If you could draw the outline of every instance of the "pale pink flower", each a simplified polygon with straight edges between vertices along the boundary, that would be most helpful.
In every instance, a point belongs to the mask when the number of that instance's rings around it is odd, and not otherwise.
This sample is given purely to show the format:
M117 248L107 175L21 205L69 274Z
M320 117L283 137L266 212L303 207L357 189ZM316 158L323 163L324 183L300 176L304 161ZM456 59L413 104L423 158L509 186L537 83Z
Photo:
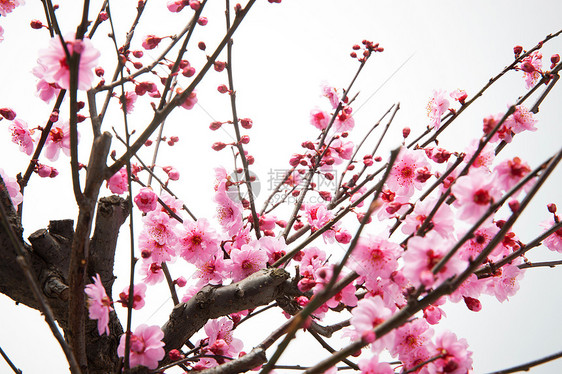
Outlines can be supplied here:
M193 108L198 101L198 99L196 93L197 92L191 92L180 106L185 109L190 110Z
M542 56L541 52L537 50L533 52L528 56L521 61L520 68L523 72L527 89L531 88L541 77L542 61Z
M429 170L430 165L427 161L423 150L412 151L404 148L400 152L399 156L393 166L389 176L386 182L389 189L396 193L398 195L410 197L414 192L414 187L420 190L423 186L425 180L421 181L418 179L420 171L425 169Z
M3 169L0 168L0 175L7 189L9 195L14 206L17 207L23 200L23 196L20 191L20 185L18 184L16 179L9 176L5 173Z
M522 132L526 130L536 132L537 128L533 126L537 123L537 119L535 119L533 113L526 108L521 105L515 107L515 112L510 116L509 116L505 122L505 126L507 126L513 133L517 134Z
M49 48L41 51L37 62L45 68L43 79L50 83L57 83L61 88L70 89L70 72L64 49L58 36L54 36L49 43ZM67 34L65 37L66 46L71 56L75 52L80 53L79 69L78 74L78 90L86 90L91 88L94 76L93 70L97 63L100 53L99 51L95 49L91 41L86 38L83 40L76 40L73 34Z
M419 318L402 326L395 331L395 340L394 345L390 351L394 355L398 354L400 359L402 360L406 357L411 356L417 349L430 344L430 340L434 332L425 319Z
M450 97L458 101L459 103L464 104L465 101L467 97L467 94L465 90L458 89L456 90L455 90L450 93Z
M164 344L162 341L164 334L159 326L148 326L145 324L140 324L135 330L134 334L131 335L130 340L130 351L129 360L131 367L144 366L150 369L156 369L159 361L165 357ZM117 352L119 357L124 357L125 353L126 334L123 334L120 339L120 343L118 347Z
M138 97L138 96L134 91L130 91L125 93L125 96L121 103L121 109L123 109L123 101L125 105L124 105L126 113L129 114L134 110L134 105Z
M259 215L259 223L260 229L265 230L273 230L276 226L276 222L277 220L275 216L267 215Z
M101 281L99 274L96 274L96 276L92 278L95 283L86 285L84 291L88 297L87 301L90 319L97 320L98 330L99 335L105 334L109 335L109 329L108 325L109 321L109 312L113 310L112 306L112 302L107 295L104 287Z
M334 157L335 161L335 164L340 164L344 160L350 160L353 155L354 147L354 143L350 141L345 142L340 139L336 139L331 143L330 148L337 153L337 157Z
M384 279L389 278L391 273L397 269L398 265L397 259L402 251L399 245L388 241L379 237L369 235L360 238L356 247L352 255L352 259L356 261L350 265L358 274L366 278L372 278L380 277Z
M497 176L497 184L499 188L503 191L509 191L513 187L531 171L529 165L518 157L515 157L511 160L504 160L494 168L494 170ZM526 186L530 186L528 183Z
M123 167L107 180L106 184L112 193L118 194L122 194L128 191L128 186L127 171L125 167Z
M70 130L69 123L65 121L61 122L62 123L57 122L57 124L52 126L48 136L46 142L45 156L51 161L55 161L58 159L61 148L65 155L70 156Z
M325 303L330 308L337 308L341 303L347 306L353 307L357 305L358 300L355 294L356 290L355 286L351 282ZM316 284L312 290L315 294L322 290L333 277L333 270L332 266L325 266L315 271L314 277ZM344 273L339 275L338 280L344 277Z
M543 239L543 243L548 249L562 253L562 228L560 228L544 240ZM540 225L546 229L549 229L557 223L551 218Z
M144 39L141 46L147 50L155 49L163 38L159 37L157 37L154 35L147 35Z
M363 334L372 330L377 326L386 320L392 315L392 311L387 307L380 296L377 295L373 297L366 297L358 301L357 305L358 306L351 311L352 316L350 320L351 325L354 329L355 333L355 338L359 337Z
M207 348L213 350L213 346L219 347L215 344L219 341L223 341L225 345L221 347L221 352L213 352L213 353L232 357L236 357L243 348L243 342L239 339L233 337L233 329L234 325L232 321L225 317L224 318L211 320L205 324L204 329L208 337L208 344Z
M420 228L422 224L432 211L438 199L434 198L429 198L416 204L412 213L407 216L402 225L401 229L403 233L409 235L415 233ZM437 211L431 220L428 228L435 231L440 235L445 238L451 237L454 232L454 214L451 208L446 204L442 204Z
M311 226L311 231L313 232L321 228L334 218L334 214L330 211L322 204L307 204L304 208L306 217L309 225Z
M436 274L432 274L432 269L438 264L445 255L453 246L451 241L443 238L432 232L423 237L413 237L408 240L408 248L402 257L404 262L403 272L413 285L418 286L422 284L428 287L440 282L458 273L463 268L466 263L457 256L453 256Z
M335 88L327 85L328 84L323 84L322 87L323 96L327 98L328 98L333 109L335 109L338 107L340 100L339 96Z
M134 292L133 300L133 304L132 309L138 310L142 308L145 304L145 295L147 287L143 282L139 284L135 284L133 288ZM128 307L129 293L129 286L126 286L123 290L119 295L120 300L119 301L124 307Z
M232 276L233 282L236 282L246 278L257 271L265 268L268 260L267 252L259 248L259 243L255 241L249 244L242 245L241 249L233 249L230 254L232 262Z
M467 175L458 178L452 188L452 192L456 199L454 205L460 209L460 219L465 220L471 223L476 222L489 208L492 203L500 197L500 193L493 175L480 168L474 170Z
M177 237L173 229L173 228L177 222L175 219L171 219L168 215L163 212L156 211L152 211L142 218L146 231L157 243L162 244L175 245L177 241Z
M347 106L348 107L343 108L336 118L333 125L335 132L340 133L349 131L353 129L355 124L354 119L352 115L352 108Z
M259 239L259 244L262 250L265 250L268 256L268 263L272 264L286 254L286 250L287 244L286 246L285 240L282 236L277 238L270 237L264 236Z
M456 303L462 300L467 297L474 299L478 299L480 297L486 286L487 280L485 279L479 279L475 274L471 274L453 293L449 295L449 299L453 302Z
M230 277L232 262L231 260L223 258L222 254L218 253L214 255L204 263L198 265L197 270L193 276L193 278L199 278L197 285L202 286L207 284L216 285L221 285L223 281Z
M143 255L148 254L146 258L150 258L150 261L160 264L159 263L170 261L176 256L176 250L173 245L166 242L160 242L152 235L146 230L144 230L139 234L138 245L139 249L143 252Z
M320 130L321 130L325 129L328 125L330 121L330 116L325 112L318 109L313 109L310 113L310 123L315 127Z
M162 270L162 267L160 263L149 261L143 261L140 267L139 272L143 277L143 282L149 285L153 285L159 283L163 280L165 276Z
M28 129L27 123L18 119L15 119L10 126L9 129L12 134L12 142L18 144L20 150L28 155L32 155L34 147L31 130Z
M134 201L137 206L143 213L147 213L156 209L158 202L158 197L154 191L149 187L143 187L135 197Z
M215 231L210 227L210 223L204 218L201 218L194 222L186 220L184 222L178 233L179 238L178 247L180 256L188 262L196 264L202 264L210 260L219 250L219 238Z
M396 195L396 193L388 189L383 189L380 200L383 204L378 209L377 213L377 217L381 222L389 218L399 217L408 210L410 206L409 201L409 197L407 196Z
M437 336L435 344L437 352L440 352L444 357L438 359L432 362L431 365L437 367L436 373L440 373L444 372L452 374L464 374L470 372L472 369L472 352L467 350L468 345L465 339L458 339L456 335L449 331L445 331L438 336Z
M513 133L510 127L506 125L507 120L502 123L497 132L491 137L490 142L496 142L503 139L506 143L510 143L512 140ZM488 116L483 119L483 130L484 134L488 134L496 127L503 117L505 113L499 113L497 114Z
M475 168L480 168L482 167L488 169L492 163L495 157L495 150L493 146L489 143L487 143L478 155L470 167ZM472 159L477 150L479 146L479 139L473 139L465 150L465 156L463 160L466 163Z
M437 91L434 91L433 96L427 105L427 115L430 120L430 125L436 130L438 130L441 124L441 116L446 112L449 107L449 102L446 97L446 92L441 90Z
M242 216L242 208L241 204L233 202L227 194L226 190L220 191L219 189L214 199L217 204L217 218L220 224L229 235L234 235L243 227Z
M495 224L489 223L481 226L474 232L472 238L465 242L460 249L458 253L461 259L469 261L473 260L477 257L499 230L499 228Z
M378 355L375 355L368 360L367 359L363 359L358 362L358 365L361 370L361 374L394 374L394 371L388 362L379 362L379 358Z
M4 0L0 1L0 16L5 17L14 10L17 6L23 5L26 3L22 0ZM1 35L3 33L0 33L0 37Z
M512 264L507 264L497 271L494 277L488 279L486 293L495 296L499 302L503 302L510 299L508 297L516 294L520 287L518 282L524 277L524 271L517 266Z
M44 79L45 74L46 70L47 70L45 66L38 62L38 65L33 68L32 72L39 80L37 84L37 95L44 101L48 103L55 96L59 94L60 88L59 84L54 83L50 83Z
M163 190L160 195L160 200L173 212L177 214L178 213L182 210L183 206L183 202L180 200L169 194L167 191ZM167 210L162 206L160 209L161 212L166 212L164 213L168 214Z

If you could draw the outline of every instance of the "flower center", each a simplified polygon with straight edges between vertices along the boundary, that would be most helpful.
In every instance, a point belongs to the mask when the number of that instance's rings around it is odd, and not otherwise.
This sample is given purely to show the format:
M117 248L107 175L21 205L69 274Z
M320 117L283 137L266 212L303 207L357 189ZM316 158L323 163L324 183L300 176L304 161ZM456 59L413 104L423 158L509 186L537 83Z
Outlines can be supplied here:
M479 189L479 190L475 192L473 196L473 200L476 204L481 205L486 205L490 203L491 198L487 190L481 189Z

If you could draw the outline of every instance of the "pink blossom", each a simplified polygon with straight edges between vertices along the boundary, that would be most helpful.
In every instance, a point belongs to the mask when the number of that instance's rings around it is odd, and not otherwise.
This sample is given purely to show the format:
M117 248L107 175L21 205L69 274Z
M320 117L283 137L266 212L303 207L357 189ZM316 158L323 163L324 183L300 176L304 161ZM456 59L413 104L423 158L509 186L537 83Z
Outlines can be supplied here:
M430 120L430 125L436 130L438 130L441 124L441 116L446 112L449 107L449 102L446 97L446 92L441 90L437 91L434 91L433 96L429 102L427 106L427 115Z
M305 215L307 219L308 223L311 227L311 231L315 231L321 228L329 222L334 217L333 213L326 208L323 204L308 204L304 206L305 211Z
M447 315L446 314L442 309L437 306L433 305L431 305L423 309L423 316L429 324L434 325L438 324L442 317Z
M139 273L143 276L143 282L149 285L153 285L161 282L165 277L160 263L149 261L143 261L140 267Z
M134 105L136 101L138 96L134 91L129 91L131 92L126 92L125 95L124 99L121 99L121 109L123 109L123 100L125 105L124 105L126 113L131 114L134 109Z
M264 237L259 238L259 244L262 250L265 250L268 256L268 263L272 264L286 254L286 249L287 245L285 243L285 239L282 237L275 238L271 237Z
M360 238L352 256L355 263L351 263L352 268L360 275L367 278L374 277L372 278L380 277L384 279L389 278L391 273L397 269L398 265L397 259L402 251L398 244L393 243L379 237L369 235Z
M144 39L141 46L147 50L155 49L163 38L157 37L154 35L147 35Z
M504 160L494 168L494 170L497 176L497 184L499 188L504 191L509 191L513 187L531 171L529 165L518 157L515 157L511 160Z
M361 370L361 374L394 374L394 371L388 362L379 362L379 357L375 354L370 360L364 359L359 361L358 365Z
M143 187L139 192L134 199L134 201L137 206L143 213L147 213L156 209L158 202L158 197L150 187Z
M355 124L354 119L352 115L352 107L344 107L341 111L336 118L334 122L334 128L337 133L345 132L349 131L353 129Z
M403 233L409 235L415 233L433 210L437 202L437 198L429 198L416 204L413 212L406 217L401 229ZM433 230L446 239L454 233L454 215L452 209L446 204L442 204L437 211L431 220L428 229Z
M357 305L358 306L351 311L352 316L350 320L351 325L354 329L356 338L360 336L364 333L372 330L377 326L386 320L392 315L392 311L388 308L386 306L381 297L377 295L373 297L366 297L358 301Z
M28 129L27 123L18 119L15 119L10 126L9 129L12 134L12 142L18 144L20 150L28 155L32 155L34 147L31 130Z
M519 280L523 278L524 274L524 270L519 269L518 266L511 264L507 264L498 271L495 276L489 279L487 285L486 293L495 296L499 302L503 302L509 299L509 296L514 296L519 289Z
M431 286L436 282L442 281L456 274L462 269L465 264L458 256L453 256L436 274L432 274L432 270L452 247L452 242L431 232L423 237L413 237L408 240L408 248L402 257L404 261L404 267L403 272L413 285L418 286L422 284L427 287Z
M234 235L243 227L242 216L242 206L238 203L236 203L230 199L225 188L223 191L219 190L215 196L215 202L218 204L217 209L217 218L220 224L229 235Z
M46 141L46 151L45 155L49 160L54 161L58 159L61 148L65 155L70 156L70 131L69 122L57 123L59 125L53 125L50 131Z
M325 112L318 109L313 109L310 113L310 123L315 127L320 130L321 130L325 129L328 125L330 121L330 116Z
M172 0L167 2L167 7L170 12L174 12L176 13L182 11L186 4L183 0Z
M212 352L215 354L224 355L234 357L243 349L243 341L233 337L233 332L232 332L234 325L232 321L225 317L224 318L211 320L205 324L204 329L208 337L208 347L212 350L214 345L220 340L226 344L221 348L221 352Z
M132 309L138 310L142 308L145 304L145 295L147 287L143 282L139 284L135 284L133 288L134 292L133 300L133 304ZM126 286L123 290L119 295L120 300L119 301L124 307L128 307L129 297L129 286Z
M172 212L177 213L181 211L183 206L183 202L180 200L169 194L167 191L163 190L160 195L160 199ZM161 207L160 211L165 213L168 214L168 211L162 207Z
M42 178L48 178L46 177L52 178L56 177L58 174L58 170L53 167L51 167L47 165L39 163L37 163L34 171Z
M526 130L529 131L535 131L538 129L534 126L537 121L534 117L533 113L526 108L521 105L515 107L515 112L510 116L509 116L505 122L505 126L507 126L513 133L517 134L522 132Z
M461 285L459 288L449 295L449 299L453 302L456 303L462 300L466 297L469 297L473 299L476 299L480 297L483 291L487 281L484 279L479 279L475 274L471 274Z
M459 89L457 89L450 93L450 97L458 101L459 103L464 104L465 101L467 97L467 95L466 91Z
M498 130L490 140L492 142L496 142L500 140L510 143L512 140L513 133L511 129L506 123L508 121L504 121ZM484 134L488 134L496 127L503 117L505 113L497 113L499 114L487 116L483 120L483 130Z
M452 374L464 374L470 372L472 368L472 352L467 350L468 345L465 339L458 339L456 335L448 330L436 337L435 345L438 352L439 352L444 356L431 363L438 368L436 372L444 372Z
M560 228L544 240L543 239L543 243L548 249L562 253L562 228ZM552 218L540 224L546 229L549 229L557 223Z
M234 282L236 282L246 278L257 271L266 267L268 257L266 251L259 248L259 243L255 241L249 244L242 245L241 249L233 249L230 254L232 262L232 278Z
M540 51L534 51L528 56L524 58L521 62L520 68L523 72L527 89L531 88L541 77L542 61L542 55Z
M301 276L303 273L303 269L310 266L315 270L320 267L324 266L326 259L326 253L322 250L317 247L310 247L303 250L303 254L300 261L301 267Z
M4 38L3 36L4 32L4 28L3 30L2 26L0 26L0 43L3 42Z
M50 40L48 49L40 51L38 62L40 65L44 66L43 79L50 83L57 83L61 88L70 89L70 69L66 58L65 51L58 36L55 36ZM99 51L95 49L91 41L86 38L83 40L76 40L73 34L67 34L65 37L66 46L71 56L75 52L80 54L78 77L78 90L86 90L91 88L94 76L93 70L97 63L100 53Z
M430 165L425 158L425 152L421 150L414 151L406 149L402 149L396 161L393 166L387 181L387 187L398 195L410 197L414 193L414 188L421 189L424 183L417 180L418 172L421 169L429 169Z
M23 196L20 191L20 185L18 184L16 179L9 176L5 173L3 169L0 168L0 175L7 189L9 195L14 206L17 207L23 200Z
M492 203L501 196L493 175L486 171L481 169L475 169L467 175L460 177L452 187L452 191L456 199L454 205L460 209L460 219L465 220L471 223L476 222L489 208Z
M150 258L151 261L158 263L170 261L176 256L176 250L174 245L167 242L160 242L152 235L146 230L144 230L139 234L138 245L140 250L144 253L148 254L147 258Z
M5 17L14 10L17 6L23 5L26 3L22 0L2 0L0 3L0 16ZM3 33L0 33L0 37L1 35Z
M198 100L197 96L195 92L191 92L187 97L183 103L181 105L182 108L189 110L191 110L195 105L198 101Z
M118 194L122 194L128 191L128 186L127 171L125 167L123 167L112 176L108 179L106 184L112 193Z
M390 350L393 355L398 354L400 359L402 360L406 357L410 356L419 348L428 344L434 332L425 320L426 319L418 319L406 324L397 329L395 333L395 342L393 348Z
M493 146L489 143L487 143L478 155L470 167L475 168L480 168L482 167L488 169L492 163L495 157L495 150ZM477 150L479 146L479 139L475 139L470 142L467 148L466 147L464 160L467 164L471 160Z
M150 369L156 369L159 361L165 357L164 344L162 341L164 334L159 326L148 326L145 324L140 324L135 330L134 334L131 335L130 340L130 353L129 358L131 367L144 366ZM117 350L119 357L124 357L125 353L126 334L123 334L120 339L120 343Z
M209 258L206 262L197 266L197 270L193 277L194 278L199 278L199 282L196 284L202 286L207 284L216 285L221 285L223 281L230 277L232 265L232 261L228 259L223 258L222 254L218 253Z
M499 229L495 224L488 223L480 226L473 234L472 238L465 242L460 249L458 253L460 257L464 260L473 260L477 257L499 230Z
M109 329L108 325L109 321L109 312L113 310L112 306L112 302L107 295L104 287L101 281L99 274L96 274L96 276L92 278L95 283L86 285L84 291L88 297L88 302L89 318L98 321L98 331L99 335L105 334L109 335Z
M334 308L338 307L341 303L347 306L353 307L357 305L358 300L355 294L356 290L354 285L351 282L335 295L328 300L325 304L330 308ZM315 271L314 277L316 284L312 290L315 294L322 290L333 277L333 268L330 266L325 266ZM341 273L337 280L340 280L345 276Z
M210 223L204 218L201 218L197 221L193 222L186 220L184 222L178 233L179 238L178 247L180 256L188 262L196 264L202 264L210 260L219 250L219 238L215 231L210 227Z
M327 85L328 84L323 84L322 87L323 96L327 98L328 98L333 109L335 109L338 107L340 100L339 96L335 88Z

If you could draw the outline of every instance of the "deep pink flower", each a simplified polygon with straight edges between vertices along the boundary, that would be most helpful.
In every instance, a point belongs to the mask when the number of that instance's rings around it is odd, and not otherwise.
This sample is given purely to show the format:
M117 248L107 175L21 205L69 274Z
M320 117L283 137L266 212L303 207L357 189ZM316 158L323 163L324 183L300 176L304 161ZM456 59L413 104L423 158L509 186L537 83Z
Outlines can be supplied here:
M130 338L130 353L129 358L131 367L144 366L150 369L156 369L159 361L165 357L164 344L162 341L164 334L159 326L149 326L142 324L136 328L134 333ZM125 353L126 334L123 334L120 339L120 343L117 350L119 357L124 357Z
M193 278L199 278L197 285L202 286L209 284L216 285L221 285L223 281L230 277L232 262L230 259L224 259L221 253L217 253L209 258L206 262L198 265L197 270L193 276Z
M437 337L435 344L437 351L441 353L444 357L434 360L431 365L437 367L436 373L464 374L470 372L472 368L472 352L467 350L468 345L465 339L457 339L457 336L453 333L449 331L445 331Z
M117 171L114 175L108 179L106 184L112 193L118 194L122 194L128 191L128 186L127 171L125 167L124 167Z
M157 37L154 35L147 35L143 41L141 46L147 50L155 49L163 38Z
M475 223L489 208L492 203L500 197L500 193L495 180L494 176L487 171L480 168L472 170L468 175L460 177L452 187L452 191L456 199L454 205L460 209L460 219Z
M133 309L138 310L142 308L145 304L145 295L147 287L143 282L139 284L135 284L133 288L134 292L133 301ZM119 295L120 300L119 301L124 307L128 307L129 293L129 286L126 286L123 290Z
M559 229L544 240L543 239L543 243L548 249L562 253L562 228ZM548 229L555 225L556 223L553 218L549 219L541 224L545 229Z
M234 235L243 227L242 216L242 208L241 204L232 201L225 190L219 189L216 194L214 199L217 204L217 218L220 224L229 235Z
M65 121L66 122L57 122L57 125L53 125L51 129L47 138L46 143L45 155L49 160L54 161L58 159L61 148L65 155L70 156L70 132L69 123Z
M308 223L311 227L311 231L315 231L321 228L325 225L334 217L333 213L326 208L323 204L308 204L304 206L305 212Z
M14 206L17 207L23 200L23 196L20 191L20 186L15 178L10 177L5 173L3 169L0 168L0 176L2 179Z
M50 83L56 83L62 88L69 89L70 79L70 72L64 49L58 36L55 36L50 40L48 49L41 51L37 62L45 68L42 78ZM76 40L73 33L65 35L65 42L69 53L72 55L74 51L80 54L78 77L78 90L86 90L91 88L94 76L93 70L97 63L100 53L93 45L89 39L80 40Z
M104 287L101 281L99 274L96 274L96 276L92 278L95 283L86 285L84 291L88 297L88 302L89 318L98 321L98 331L99 335L105 334L109 335L109 329L108 325L109 321L109 312L113 310L112 306L112 302L107 295Z
M446 112L449 107L449 102L446 97L446 92L441 90L437 91L434 91L433 96L429 102L427 106L427 115L430 120L430 125L433 126L433 129L438 130L441 124L441 116Z
M28 129L27 123L18 119L15 119L10 126L9 129L12 134L12 142L18 144L20 150L28 155L32 155L34 147L31 130Z
M25 4L26 3L22 0L4 0L0 1L0 14L2 17L6 17L8 13L10 13L18 6ZM1 38L1 34L0 32L0 36Z
M526 108L521 105L515 107L515 112L510 116L509 116L505 122L505 126L507 126L513 133L517 134L522 132L526 130L529 131L535 131L538 129L534 126L537 121L534 117L533 113Z
M140 267L139 273L143 276L143 282L149 285L153 285L159 283L163 280L165 276L162 270L161 264L156 262L150 261L143 261Z
M375 278L380 277L384 279L389 278L391 273L397 269L398 265L397 259L402 251L398 244L393 243L379 237L369 235L360 238L358 243L352 255L352 261L350 265L357 273L366 278Z
M198 100L197 96L195 92L191 92L185 100L181 105L182 108L190 110L193 108L198 101Z
M390 350L392 355L398 354L401 361L405 357L412 355L417 349L428 344L434 332L425 320L421 318L413 321L402 326L396 330L394 347Z
M423 183L416 179L418 170L425 168L429 170L430 166L426 159L424 151L420 150L413 151L406 149L402 149L393 167L387 180L387 187L398 195L410 197L414 192L414 188L419 189L423 188Z
M203 264L210 260L219 250L219 238L215 231L210 227L210 223L204 218L201 218L194 222L186 220L184 222L178 233L179 238L178 247L180 256L187 261L194 264Z
M320 130L321 130L325 129L328 125L330 120L330 116L325 112L318 109L313 109L310 113L310 121L313 126Z
M524 270L518 268L518 266L511 264L507 264L500 269L493 278L488 278L486 293L495 296L500 303L508 300L509 296L514 296L519 289L519 281L524 275Z
M223 352L219 354L232 357L236 357L243 348L243 342L239 339L233 337L233 332L232 332L234 325L232 321L225 317L224 318L211 320L205 324L204 329L208 337L208 347L212 347L217 341L221 340L226 344L222 348Z
M139 192L134 199L134 201L137 206L143 213L147 213L156 209L158 202L158 197L154 191L149 187L143 187Z
M528 56L524 58L521 62L520 68L523 72L527 89L531 88L541 77L542 61L542 56L541 52L537 50L533 52Z
M511 160L505 160L496 166L494 170L497 176L497 184L499 188L504 191L509 191L513 187L524 177L531 171L529 165L518 157L515 157ZM530 186L530 184L526 184L525 186Z
M232 261L232 276L233 282L236 282L246 278L257 271L265 268L268 260L267 252L259 248L259 243L255 241L251 243L243 245L240 249L233 249L230 254Z
M286 248L287 246L283 237L279 237L277 238L264 236L259 239L259 244L262 250L265 250L268 256L268 263L272 264L286 254Z

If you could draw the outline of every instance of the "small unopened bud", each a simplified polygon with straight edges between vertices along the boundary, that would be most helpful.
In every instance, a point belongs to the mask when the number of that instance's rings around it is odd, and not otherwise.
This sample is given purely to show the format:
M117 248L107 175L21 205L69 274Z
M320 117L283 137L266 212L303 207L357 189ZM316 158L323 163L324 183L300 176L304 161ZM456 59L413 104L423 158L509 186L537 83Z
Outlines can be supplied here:
M227 144L226 144L222 142L216 142L212 145L212 149L216 151L219 151L225 148Z
M184 75L186 77L190 77L194 75L196 71L197 70L193 67L191 66L182 70L182 75Z
M552 203L551 203L547 205L548 211L553 214L557 212L557 208L556 204Z
M11 121L16 118L16 113L11 109L7 108L0 108L0 115L4 117L6 119Z
M134 57L139 58L143 57L144 52L141 50L136 50L138 51L133 51L132 53Z
M560 61L560 55L558 54L554 54L553 56L552 54L550 61L551 59L551 65L550 69L553 69Z
M43 26L42 22L38 20L32 20L30 24L31 28L36 29L41 29Z
M218 92L223 93L223 94L228 92L228 89L226 85L222 84L217 87Z
M222 122L216 121L215 121L210 124L209 128L214 131L218 130L222 125Z
M199 1L195 0L190 0L189 3L190 8L196 11L200 9L201 5Z
M225 69L226 65L226 63L221 61L215 61L214 66L215 71L220 72L221 72Z
M250 141L250 137L247 135L243 135L242 137L241 135L240 142L242 144L248 144Z
M411 131L409 127L405 127L404 129L403 127L402 134L404 138L407 138L409 136L410 132Z
M198 48L203 51L206 50L206 44L202 41L201 40L198 44Z
M102 21L106 21L109 17L107 12L103 11L102 10L99 14L99 19Z
M253 121L251 119L247 118L242 118L241 120L240 118L240 123L243 128L248 129L252 128L253 124Z
M83 115L79 114L77 114L77 123L80 123L84 121L87 117Z
M144 144L146 146L151 146L152 144L152 140L148 139Z
M197 22L199 25L203 26L207 25L208 21L209 20L205 17L200 17Z
M146 249L144 249L143 251L142 249L141 256L143 259L147 259L151 257L152 252L150 250Z
M319 194L322 199L326 201L330 201L332 200L332 196L330 192L326 191L319 191Z
M536 70L535 68L530 62L526 61L522 63L520 67L521 70L527 73L532 73Z
M49 118L49 121L54 123L58 121L59 117L59 112L56 110L54 110L51 114Z
M169 351L168 355L170 360L172 361L176 361L181 359L184 357L179 350L175 349Z
M179 288L184 287L187 283L186 279L183 277L181 276L175 280L174 282Z
M469 310L476 312L480 311L482 308L481 302L477 299L465 296L463 296L464 300L465 303Z
M514 54L517 57L515 58L519 57L519 56L522 52L523 51L523 47L518 45L513 48Z
M249 154L246 158L249 165L252 165L255 161L254 157L250 155Z
M518 211L520 207L520 205L519 201L515 200L513 200L508 203L510 210L514 213Z

